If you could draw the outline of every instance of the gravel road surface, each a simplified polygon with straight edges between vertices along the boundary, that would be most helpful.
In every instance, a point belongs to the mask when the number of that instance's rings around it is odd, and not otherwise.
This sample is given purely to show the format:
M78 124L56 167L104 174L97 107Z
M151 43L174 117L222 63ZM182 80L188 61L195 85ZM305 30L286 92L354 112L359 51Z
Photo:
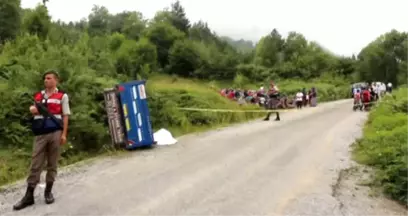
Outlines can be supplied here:
M0 216L17 215L406 215L406 210L383 199L359 195L356 184L349 180L342 184L341 170L354 166L350 160L349 146L361 133L361 127L368 114L362 112L352 112L350 99L322 104L317 107L283 113L280 122L258 120L208 132L180 137L177 144L170 146L161 146L153 149L133 152L121 158L106 158L78 167L72 167L60 173L54 193L57 201L51 205L46 205L43 198L43 188L36 188L36 204L18 212L12 212L12 205L22 197L24 190L24 182L11 187L0 195Z

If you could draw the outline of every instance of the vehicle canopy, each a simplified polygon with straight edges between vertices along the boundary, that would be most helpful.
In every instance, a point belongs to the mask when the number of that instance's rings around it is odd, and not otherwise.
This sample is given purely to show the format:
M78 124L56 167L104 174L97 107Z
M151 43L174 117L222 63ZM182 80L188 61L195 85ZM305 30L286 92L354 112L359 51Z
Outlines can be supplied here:
M364 82L358 82L360 83L355 83L351 85L351 88L362 88L367 86L368 85Z

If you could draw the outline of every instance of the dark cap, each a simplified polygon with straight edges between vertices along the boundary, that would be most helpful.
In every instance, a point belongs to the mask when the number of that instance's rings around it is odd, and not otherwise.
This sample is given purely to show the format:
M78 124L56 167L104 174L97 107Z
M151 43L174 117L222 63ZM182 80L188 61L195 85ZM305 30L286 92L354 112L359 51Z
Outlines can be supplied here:
M53 74L57 79L61 78L59 77L59 73L55 70L51 69L53 70L48 70L44 73L42 78L45 79L45 76L49 74Z

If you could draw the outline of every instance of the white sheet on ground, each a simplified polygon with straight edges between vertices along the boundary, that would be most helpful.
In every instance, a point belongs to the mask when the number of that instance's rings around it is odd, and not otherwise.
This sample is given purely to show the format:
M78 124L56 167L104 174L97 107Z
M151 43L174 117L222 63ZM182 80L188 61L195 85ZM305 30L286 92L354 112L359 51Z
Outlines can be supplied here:
M154 138L154 139L157 143L157 145L172 145L178 142L177 141L177 140L173 138L172 134L167 130L162 128L153 134Z

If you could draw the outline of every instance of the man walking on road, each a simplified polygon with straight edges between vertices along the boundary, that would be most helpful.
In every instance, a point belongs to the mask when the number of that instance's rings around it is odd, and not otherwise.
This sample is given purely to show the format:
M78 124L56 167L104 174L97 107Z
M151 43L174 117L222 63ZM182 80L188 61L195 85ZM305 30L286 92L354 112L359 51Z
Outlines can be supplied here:
M34 191L36 186L39 182L42 168L46 158L47 162L46 186L44 194L45 201L48 205L54 202L52 191L53 184L57 173L57 166L60 153L60 145L66 144L66 139L68 127L68 117L70 114L69 99L67 94L57 88L59 77L58 73L54 71L48 71L43 75L45 89L35 94L34 99L36 102L41 104L47 109L49 114L55 116L54 120L48 116L43 116L44 112L42 112L38 105L34 105L30 106L30 111L33 115L32 130L35 136L34 141L30 171L27 181L27 189L25 195L18 203L13 206L13 210L19 210L34 204Z

